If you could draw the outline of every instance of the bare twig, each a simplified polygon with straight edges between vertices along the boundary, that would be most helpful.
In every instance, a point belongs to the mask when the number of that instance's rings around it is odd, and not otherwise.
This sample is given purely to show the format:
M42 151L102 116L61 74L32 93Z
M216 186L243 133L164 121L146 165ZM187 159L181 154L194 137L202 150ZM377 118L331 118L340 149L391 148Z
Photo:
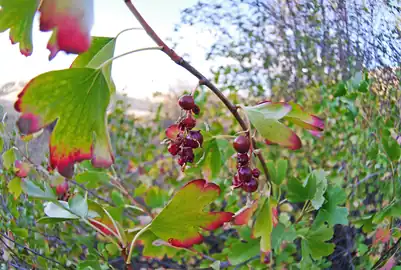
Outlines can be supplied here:
M161 51L168 55L172 61L181 66L197 78L199 79L199 85L204 85L208 87L224 104L229 110L239 123L243 130L248 130L248 127L246 123L239 114L236 106L210 81L200 72L196 69L189 63L186 61L173 50L168 46L165 43L155 32L146 21L139 12L134 5L131 0L123 0L131 12L135 17L147 33L158 46L162 47ZM264 159L262 153L257 154L259 160L261 163L267 181L270 181L267 167ZM255 140L252 144L256 145Z
M29 252L33 253L35 255L43 258L54 263L63 267L65 268L67 267L63 264L51 258L45 256L32 249L29 248L21 244L20 244L14 240L10 238L2 233L0 233L0 236L12 242L16 245L28 251Z

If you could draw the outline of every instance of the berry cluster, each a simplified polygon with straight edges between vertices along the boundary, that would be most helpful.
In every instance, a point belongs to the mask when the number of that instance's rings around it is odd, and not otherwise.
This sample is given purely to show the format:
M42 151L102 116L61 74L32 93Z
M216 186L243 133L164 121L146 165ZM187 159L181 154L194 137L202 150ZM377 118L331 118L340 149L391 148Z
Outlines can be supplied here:
M177 124L171 126L166 130L166 134L170 141L168 148L168 151L174 156L178 155L178 165L183 166L187 163L192 163L194 160L194 149L202 146L203 141L203 137L200 130L192 130L196 125L196 120L192 114L198 115L200 112L200 108L195 104L194 99L192 95L184 95L179 99L178 103L181 108L186 111L185 116L180 119Z
M260 172L258 168L251 169L249 165L249 157L248 153L250 149L250 139L246 136L238 136L233 143L234 148L237 152L237 173L235 174L233 182L234 188L237 188L241 187L244 191L252 193L256 191L258 187L258 179L260 175Z

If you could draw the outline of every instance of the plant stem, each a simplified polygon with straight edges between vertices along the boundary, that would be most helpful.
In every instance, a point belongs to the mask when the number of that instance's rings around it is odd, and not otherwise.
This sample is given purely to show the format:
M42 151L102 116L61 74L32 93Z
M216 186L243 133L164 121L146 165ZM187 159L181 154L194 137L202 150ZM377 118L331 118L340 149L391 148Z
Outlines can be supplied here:
M224 104L229 110L236 119L239 124L243 130L247 130L248 128L246 123L241 117L238 112L237 107L233 104L231 102L218 88L201 73L169 47L165 43L155 32L146 21L139 12L134 5L131 0L123 0L131 12L135 17L147 33L157 45L161 47L161 49L165 54L169 56L171 60L185 69L193 75L199 79L199 85L206 85ZM267 167L264 159L262 153L257 154L259 160L261 163L267 181L269 182L270 180ZM253 144L256 144L255 140L253 140Z
M131 260L132 254L134 247L135 243L141 234L143 234L151 225L151 223L150 223L147 225L138 232L135 236L131 242L129 251L128 256L127 260L126 258L126 263L127 265L131 265Z
M115 60L117 59L133 53L144 51L156 50L160 50L163 48L159 46L160 47L152 47L142 48L134 50L124 53L120 55L118 55L107 60L101 64L98 68L99 69L105 68L106 66L110 64Z

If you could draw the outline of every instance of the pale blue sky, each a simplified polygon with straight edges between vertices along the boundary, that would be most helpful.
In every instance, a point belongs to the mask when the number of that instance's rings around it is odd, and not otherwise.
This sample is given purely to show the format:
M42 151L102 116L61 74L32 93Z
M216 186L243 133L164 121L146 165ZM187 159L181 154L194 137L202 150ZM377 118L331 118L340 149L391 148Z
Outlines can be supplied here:
M156 91L166 91L178 81L185 81L195 86L197 82L196 78L180 67L176 65L163 53L155 51L149 51L127 56L117 60L113 64L113 76L118 90L123 90L130 96L142 98L149 97ZM20 54L18 45L11 45L7 32L0 34L0 57L1 61L0 70L0 84L15 80L28 80L39 74L50 70L68 68L75 57L74 55L67 55L61 52L49 63L48 58L49 51L45 49L50 33L43 33L38 30L38 19L36 17L33 31L34 50L32 56L26 57ZM196 3L196 0L175 0L171 1L161 0L133 0L139 10L148 22L163 39L173 35L174 24L179 22L181 10ZM123 0L95 0L95 23L91 34L98 36L114 36L123 29L140 26L126 7ZM188 26L182 29L182 33L187 38L180 44L179 53L190 55L190 59L202 73L209 74L210 64L204 60L205 47L213 43L212 35L205 33L197 33L193 27ZM143 31L131 31L123 34L117 42L116 55L138 48L156 46Z

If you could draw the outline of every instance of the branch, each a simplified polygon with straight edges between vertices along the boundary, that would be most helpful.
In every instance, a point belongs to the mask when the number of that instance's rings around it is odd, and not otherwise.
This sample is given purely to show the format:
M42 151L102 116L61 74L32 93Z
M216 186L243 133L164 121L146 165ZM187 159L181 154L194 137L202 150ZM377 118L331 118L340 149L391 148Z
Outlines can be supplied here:
M374 265L372 268L372 270L374 270L378 269L383 266L386 262L400 250L401 246L401 237L400 237L395 244L382 255Z
M224 104L228 108L231 113L236 119L239 124L244 131L249 130L246 123L239 114L236 106L232 104L230 100L210 81L200 72L189 63L186 61L173 50L165 44L165 43L155 32L142 16L136 8L132 2L132 0L124 0L126 5L147 33L157 45L161 47L163 52L173 61L185 69L193 75L199 79L199 85L204 85L208 87ZM262 166L267 181L271 181L270 180L267 167L264 159L262 153L257 153L258 158ZM254 139L253 141L253 145L257 145ZM255 146L254 149L258 149Z
M65 268L66 268L66 266L59 262L51 258L45 256L32 249L29 248L21 244L20 244L14 240L5 235L1 233L0 232L0 236L3 237L8 240L12 242L19 247L24 249L29 252L33 253L34 255L39 256L45 259L61 266Z

